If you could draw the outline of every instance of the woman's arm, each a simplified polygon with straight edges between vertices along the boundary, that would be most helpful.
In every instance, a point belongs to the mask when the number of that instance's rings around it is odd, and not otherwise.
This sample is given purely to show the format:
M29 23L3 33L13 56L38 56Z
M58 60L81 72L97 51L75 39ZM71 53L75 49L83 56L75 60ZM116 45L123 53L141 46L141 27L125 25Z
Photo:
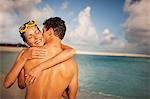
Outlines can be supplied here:
M25 50L22 50L17 57L17 58L13 66L9 72L8 73L6 77L5 78L4 83L4 87L7 88L11 87L15 81L19 73L27 60L27 58L23 56L22 56Z
M22 69L21 70L18 76L18 85L20 89L24 89L26 86L25 81L25 77L24 68Z
M62 44L61 43L63 51L57 55L52 58L49 59L39 65L38 68L40 68L41 71L42 69L42 71L56 65L69 59L73 57L76 53L76 51L72 48L69 46ZM45 65L48 64L50 65Z
M36 81L36 80L39 76L42 71L49 68L54 66L69 59L73 57L76 53L74 49L66 45L63 45L62 43L62 47L63 51L54 57L47 60L43 62L34 68L27 74L26 75L28 79L25 79L29 82L26 82L31 84ZM28 80L29 79L31 80Z
M4 82L4 87L7 88L11 87L13 85L17 78L21 70L25 64L28 59L39 58L45 58L47 51L44 50L46 49L39 49L32 47L34 48L30 48L24 49L22 50L17 57L17 58L14 64L11 69L6 76ZM39 52L42 52L40 55Z

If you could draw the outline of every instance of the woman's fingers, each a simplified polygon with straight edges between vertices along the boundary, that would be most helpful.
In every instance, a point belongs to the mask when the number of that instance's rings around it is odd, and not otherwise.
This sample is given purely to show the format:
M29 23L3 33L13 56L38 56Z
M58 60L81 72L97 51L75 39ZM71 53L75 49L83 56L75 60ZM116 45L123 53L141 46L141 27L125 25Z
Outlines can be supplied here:
M47 49L39 48L34 48L32 52L32 58L38 58L36 59L42 58L46 58L47 56L47 52L48 54Z
M36 77L29 75L24 76L26 77L25 82L27 85L32 84L33 84L36 78Z

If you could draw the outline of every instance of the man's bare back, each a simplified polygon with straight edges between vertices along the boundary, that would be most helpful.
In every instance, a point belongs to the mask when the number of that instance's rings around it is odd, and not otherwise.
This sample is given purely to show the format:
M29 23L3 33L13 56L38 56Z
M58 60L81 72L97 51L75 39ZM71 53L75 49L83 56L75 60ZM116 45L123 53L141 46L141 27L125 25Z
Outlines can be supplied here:
M61 97L63 92L67 87L71 81L74 74L74 69L78 68L76 62L72 59L70 59L49 69L44 70L40 75L39 77L34 84L28 85L27 84L26 99L34 99L32 98L41 99L61 99ZM39 64L45 61L49 58L53 57L62 51L61 47L55 46L48 44L43 47L48 49L48 55L47 59L33 59L27 62L24 67L25 73L26 74L33 68Z

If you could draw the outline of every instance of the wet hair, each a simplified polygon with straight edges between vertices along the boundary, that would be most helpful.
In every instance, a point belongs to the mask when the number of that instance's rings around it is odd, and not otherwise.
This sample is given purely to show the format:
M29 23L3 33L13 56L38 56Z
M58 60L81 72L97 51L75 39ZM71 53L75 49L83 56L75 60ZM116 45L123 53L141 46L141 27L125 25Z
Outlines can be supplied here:
M62 40L63 39L65 35L66 29L65 21L58 17L53 17L48 19L42 24L46 27L46 31L50 29L51 28L53 28L54 32L54 35L58 37Z
M20 34L20 36L21 36L24 42L26 42L26 39L24 35L25 32L21 33L19 30ZM36 25L35 25L39 31L40 31L39 27Z

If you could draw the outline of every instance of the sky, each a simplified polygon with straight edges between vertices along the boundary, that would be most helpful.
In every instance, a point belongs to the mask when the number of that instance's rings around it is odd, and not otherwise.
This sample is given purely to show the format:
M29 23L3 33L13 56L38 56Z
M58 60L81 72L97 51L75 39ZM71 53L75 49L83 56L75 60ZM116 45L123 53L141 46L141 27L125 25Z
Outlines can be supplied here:
M0 43L24 43L22 40L18 31L20 26L24 23L32 19L36 20L36 21L41 30L42 28L42 24L45 19L52 17L58 17L62 18L65 22L67 29L65 37L62 42L67 45L70 45L78 51L102 52L126 53L135 53L150 54L150 21L148 17L150 17L150 0L1 0L0 3L1 8L0 9Z

